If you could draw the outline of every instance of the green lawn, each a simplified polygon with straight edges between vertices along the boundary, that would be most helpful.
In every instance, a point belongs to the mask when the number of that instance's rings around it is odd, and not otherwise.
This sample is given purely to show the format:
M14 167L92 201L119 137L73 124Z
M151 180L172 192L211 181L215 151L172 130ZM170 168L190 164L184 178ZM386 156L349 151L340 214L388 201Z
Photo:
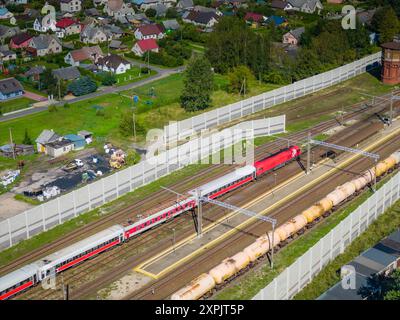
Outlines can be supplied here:
M6 101L1 101L0 104L0 110L1 114L3 114L14 111L22 109L27 108L31 105L30 104L35 102L34 100L24 97L19 97L21 98L17 98Z
M147 78L152 75L156 74L156 72L150 69L150 73L140 73L140 68L136 66L131 66L131 69L128 70L123 74L116 75L117 83L116 85L119 86L125 85L131 83Z

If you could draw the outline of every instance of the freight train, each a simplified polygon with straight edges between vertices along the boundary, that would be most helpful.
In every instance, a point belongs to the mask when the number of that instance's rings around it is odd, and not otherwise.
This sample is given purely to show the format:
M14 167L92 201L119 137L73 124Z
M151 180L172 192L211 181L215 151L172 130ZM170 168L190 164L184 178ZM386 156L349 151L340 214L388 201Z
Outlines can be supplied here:
M171 295L171 300L196 300L211 292L215 288L219 286L236 275L269 251L273 247L277 247L284 244L287 239L297 234L301 234L307 226L313 223L322 216L332 211L339 205L373 182L376 178L381 176L390 171L400 163L400 151L397 151L386 159L380 162L374 167L364 172L356 178L340 186L313 205L279 227L275 231L273 236L271 231L258 238L251 244L242 251L231 257L225 259L218 265L211 269L208 273L204 273L192 281L186 286Z
M59 273L99 254L120 245L131 238L140 234L147 230L167 221L179 215L184 212L194 209L197 205L195 191L190 191L191 196L182 199L178 202L168 207L127 226L115 225L81 241L10 273L0 278L0 300L4 300L9 298L36 285L53 274ZM213 199L219 197L248 183L256 179L262 175L279 168L291 161L299 158L301 151L298 146L291 146L250 165L244 166L213 181L203 185L197 189L202 197L206 196Z

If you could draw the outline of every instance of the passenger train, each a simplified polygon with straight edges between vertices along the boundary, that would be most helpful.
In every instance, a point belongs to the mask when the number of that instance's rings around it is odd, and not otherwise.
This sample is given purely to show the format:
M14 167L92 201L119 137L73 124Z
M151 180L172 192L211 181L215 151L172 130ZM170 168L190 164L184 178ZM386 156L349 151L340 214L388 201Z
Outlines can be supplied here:
M291 146L252 164L245 166L201 186L197 189L189 192L190 196L169 207L147 217L137 222L127 226L115 225L59 251L49 255L35 262L25 266L0 278L0 300L5 300L37 284L51 275L59 273L118 245L143 232L175 217L182 213L193 209L197 206L196 199L196 193L199 192L199 196L213 199L219 197L248 183L256 179L262 175L283 166L301 155L301 149L297 146Z

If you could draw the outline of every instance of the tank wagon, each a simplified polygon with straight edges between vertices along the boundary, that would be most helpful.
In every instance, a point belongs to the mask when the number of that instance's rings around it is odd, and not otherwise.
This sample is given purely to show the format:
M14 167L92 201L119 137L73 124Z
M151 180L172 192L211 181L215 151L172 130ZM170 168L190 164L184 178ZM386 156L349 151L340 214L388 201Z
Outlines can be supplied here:
M336 207L352 197L359 191L368 186L371 182L394 169L400 162L400 151L397 151L374 167L365 171L358 177L340 186L313 205L277 228L273 236L271 231L258 238L251 244L234 256L225 259L218 265L213 268L207 273L203 273L189 284L171 295L171 300L179 300L198 299L211 292L215 288L236 275L247 267L250 263L254 262L269 251L272 247L276 247L284 245L286 240L296 234L304 231L304 229L318 220L324 215L331 212ZM273 246L271 243L274 238Z
M192 190L189 197L182 199L170 206L127 226L116 225L109 228L33 263L17 270L0 278L0 300L7 299L31 287L36 285L46 278L79 264L103 252L111 249L146 231L174 218L184 212L194 209L197 205L195 191ZM290 146L251 165L245 166L203 185L198 188L201 196L206 196L210 198L216 198L247 184L260 176L283 166L301 155L301 149L297 146ZM205 277L202 281L202 287L207 288L208 282ZM236 261L232 264L235 266L234 273L241 267ZM239 256L235 258L239 261Z

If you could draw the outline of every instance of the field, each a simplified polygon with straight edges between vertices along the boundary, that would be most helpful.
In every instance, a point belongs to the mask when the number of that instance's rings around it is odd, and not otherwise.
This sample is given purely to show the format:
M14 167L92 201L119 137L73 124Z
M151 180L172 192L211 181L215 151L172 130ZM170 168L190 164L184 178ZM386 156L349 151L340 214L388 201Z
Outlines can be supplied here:
M30 104L35 102L34 100L24 97L19 97L21 98L17 98L6 101L1 101L0 104L0 113L3 114L14 111L22 109L27 108L31 105Z

